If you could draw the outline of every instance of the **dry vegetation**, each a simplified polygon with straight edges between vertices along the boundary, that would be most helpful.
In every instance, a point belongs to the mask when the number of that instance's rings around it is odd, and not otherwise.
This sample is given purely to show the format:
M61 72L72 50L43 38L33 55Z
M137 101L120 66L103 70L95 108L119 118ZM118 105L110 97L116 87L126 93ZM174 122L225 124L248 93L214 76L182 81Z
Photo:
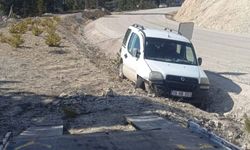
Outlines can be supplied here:
M45 39L45 43L49 46L53 47L57 47L60 46L61 37L54 31L49 31L48 34Z
M35 25L32 27L32 31L33 35L38 36L42 34L43 32L43 31L39 26Z
M245 122L245 127L247 132L250 133L250 120L246 115Z
M44 39L45 43L49 46L57 47L60 46L61 41L61 37L56 33L59 22L61 21L59 17L55 17L51 18L47 17L48 18L41 18L43 19L37 18L27 18L19 22L11 24L9 28L8 32L0 34L0 42L8 44L13 47L16 48L20 47L26 41L22 38L24 34L30 34L29 31L35 36L40 36ZM46 33L43 32L46 31Z

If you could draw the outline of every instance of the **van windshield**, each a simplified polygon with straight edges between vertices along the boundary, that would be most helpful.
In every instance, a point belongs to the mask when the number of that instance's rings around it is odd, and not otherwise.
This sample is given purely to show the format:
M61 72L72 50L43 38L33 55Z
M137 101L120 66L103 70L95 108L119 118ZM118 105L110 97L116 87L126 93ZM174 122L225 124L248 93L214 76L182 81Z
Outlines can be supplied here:
M192 65L197 65L197 61L193 46L191 45L193 44L177 41L164 39L156 38L146 38L145 47L145 59L168 62L173 63L183 64Z

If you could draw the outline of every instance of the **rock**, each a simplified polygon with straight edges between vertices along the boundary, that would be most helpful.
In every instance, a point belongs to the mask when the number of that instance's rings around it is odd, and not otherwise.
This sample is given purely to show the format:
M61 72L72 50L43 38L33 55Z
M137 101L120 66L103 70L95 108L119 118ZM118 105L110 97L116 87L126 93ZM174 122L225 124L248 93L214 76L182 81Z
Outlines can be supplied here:
M218 123L217 127L220 128L224 127L223 126L223 124L219 122Z
M54 106L59 105L60 101L60 100L57 99L53 101L52 104Z
M105 92L104 91L102 95L106 97L114 97L115 95L115 94L111 88L107 89Z
M234 133L232 131L228 131L228 134L227 134L230 139L234 136Z
M64 93L61 93L59 96L59 98L64 98L68 97L68 94Z

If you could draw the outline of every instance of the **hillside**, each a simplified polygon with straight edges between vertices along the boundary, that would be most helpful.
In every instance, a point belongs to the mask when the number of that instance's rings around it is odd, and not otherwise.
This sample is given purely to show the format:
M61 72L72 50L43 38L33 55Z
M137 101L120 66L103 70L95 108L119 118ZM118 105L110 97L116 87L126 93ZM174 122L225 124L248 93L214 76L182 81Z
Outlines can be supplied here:
M250 1L248 0L229 0L231 1L225 0L186 0L174 18L178 21L193 21L197 25L205 28L225 31L229 32L244 33L250 33L250 19L249 21L250 13Z

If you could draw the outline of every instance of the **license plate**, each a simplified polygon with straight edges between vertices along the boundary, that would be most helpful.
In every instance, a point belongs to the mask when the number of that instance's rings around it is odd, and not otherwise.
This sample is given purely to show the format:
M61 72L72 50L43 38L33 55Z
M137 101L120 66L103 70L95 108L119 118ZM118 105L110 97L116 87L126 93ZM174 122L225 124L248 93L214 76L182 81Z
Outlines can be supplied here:
M172 96L183 97L190 97L188 98L192 97L192 92L176 91L175 90L171 91L171 93Z

